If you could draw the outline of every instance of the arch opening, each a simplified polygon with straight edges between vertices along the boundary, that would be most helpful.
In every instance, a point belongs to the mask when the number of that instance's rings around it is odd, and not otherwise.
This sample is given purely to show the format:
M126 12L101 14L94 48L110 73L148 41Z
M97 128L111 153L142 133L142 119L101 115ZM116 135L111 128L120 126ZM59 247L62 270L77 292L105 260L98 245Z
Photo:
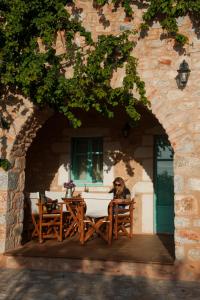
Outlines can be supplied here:
M158 217L158 211L155 182L156 170L156 159L155 142L158 137L163 137L167 140L167 134L161 125L151 112L145 111L141 108L142 117L140 121L130 128L128 136L124 138L123 131L124 125L127 125L127 118L121 111L117 112L114 119L108 120L91 112L86 115L82 115L83 125L81 129L73 129L64 117L58 114L53 115L38 132L36 137L27 152L26 158L25 181L25 186L24 191L26 195L33 192L55 191L64 192L63 183L67 181L69 177L69 164L72 168L71 161L73 154L71 151L71 142L73 138L103 138L103 182L96 184L86 183L90 191L109 192L115 177L120 176L124 178L127 186L131 191L132 195L136 197L136 203L134 213L134 234L138 236L143 234L143 237L157 235L163 246L169 252L173 261L174 258L174 229L161 231L156 224ZM28 232L28 213L25 211L23 235L23 242L27 241L30 236ZM170 199L173 209L171 215L166 216L166 219L171 217L171 225L174 221L174 195L170 194ZM84 185L77 183L76 192L78 193L84 190ZM171 184L170 190L173 190L173 180L170 179ZM171 234L170 238L166 236L163 237L163 233ZM157 252L156 246L151 250ZM166 211L164 213L161 217L165 218ZM165 175L165 180L169 179Z

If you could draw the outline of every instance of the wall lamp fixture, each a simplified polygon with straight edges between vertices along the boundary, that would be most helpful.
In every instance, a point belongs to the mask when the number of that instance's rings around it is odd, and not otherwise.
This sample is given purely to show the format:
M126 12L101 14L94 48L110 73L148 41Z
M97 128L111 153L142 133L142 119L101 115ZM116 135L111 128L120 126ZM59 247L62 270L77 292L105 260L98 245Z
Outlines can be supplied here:
M130 135L131 129L135 128L139 126L139 120L132 120L134 119L127 121L123 127L122 130L122 134L124 138L126 138Z
M186 86L191 70L190 71L188 63L184 60L183 60L179 67L178 71L177 69L178 74L176 78L177 83L178 87L178 88L182 89Z

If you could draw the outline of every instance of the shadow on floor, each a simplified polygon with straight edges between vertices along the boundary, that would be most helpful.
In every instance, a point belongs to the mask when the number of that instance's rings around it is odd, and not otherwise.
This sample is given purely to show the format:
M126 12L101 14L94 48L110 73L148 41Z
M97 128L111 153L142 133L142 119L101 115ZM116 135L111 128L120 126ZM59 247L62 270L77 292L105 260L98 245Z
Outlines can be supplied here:
M85 245L81 245L76 237L68 238L62 242L58 242L55 240L46 240L43 244L39 244L37 240L33 240L14 250L6 252L5 255L17 256L32 257L64 258L73 259L87 259L92 260L115 261L121 262L126 261L147 263L170 264L174 264L174 239L173 235L135 235L131 240L126 237L121 237L117 240L113 241L111 246L107 245L103 240L98 237L96 237L88 241Z

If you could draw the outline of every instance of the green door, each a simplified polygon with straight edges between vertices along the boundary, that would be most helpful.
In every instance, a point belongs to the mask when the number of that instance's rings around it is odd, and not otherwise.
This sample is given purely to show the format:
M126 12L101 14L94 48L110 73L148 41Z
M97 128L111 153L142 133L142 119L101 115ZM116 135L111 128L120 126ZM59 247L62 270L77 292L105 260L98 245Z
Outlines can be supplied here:
M154 183L155 199L154 204L155 202L154 209L154 231L157 233L168 233L173 234L174 230L174 186L173 181L174 183L173 168L173 150L166 136L155 136L154 151L155 170L154 175Z

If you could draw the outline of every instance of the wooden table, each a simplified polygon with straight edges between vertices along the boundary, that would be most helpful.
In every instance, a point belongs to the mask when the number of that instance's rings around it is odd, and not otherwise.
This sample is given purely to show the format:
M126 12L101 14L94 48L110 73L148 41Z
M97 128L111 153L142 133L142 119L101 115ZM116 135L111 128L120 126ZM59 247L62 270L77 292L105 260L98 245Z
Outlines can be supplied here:
M83 214L83 210L84 202L83 198L79 197L74 197L70 198L62 198L69 214L69 215L67 218L67 227L65 233L64 232L65 237L70 237L77 233L77 231L80 235L80 229L81 231L80 224L80 220Z

